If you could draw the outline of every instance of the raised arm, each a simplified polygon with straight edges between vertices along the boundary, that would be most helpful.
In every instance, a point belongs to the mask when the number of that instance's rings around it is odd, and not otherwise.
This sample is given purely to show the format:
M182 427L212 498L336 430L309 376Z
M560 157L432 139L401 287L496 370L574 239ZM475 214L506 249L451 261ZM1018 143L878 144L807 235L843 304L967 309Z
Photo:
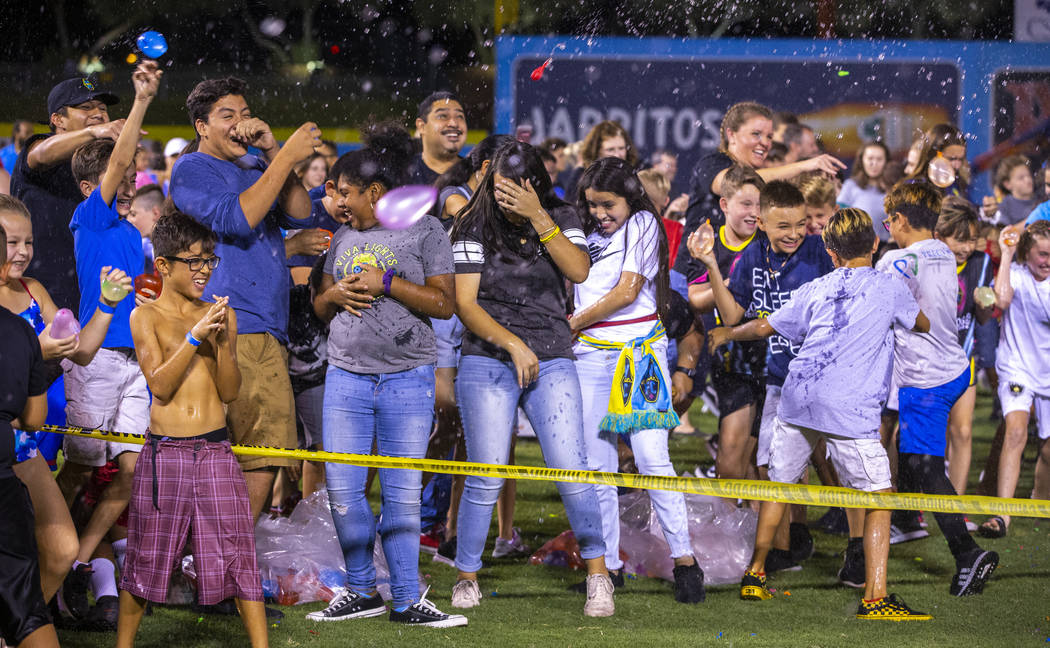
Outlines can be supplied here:
M35 142L30 146L26 160L29 167L34 170L46 169L70 160L77 149L86 144L96 139L117 139L126 121L122 119L91 126L77 131L58 133Z
M499 182L495 189L495 196L498 203L504 210L526 219L531 223L554 262L565 277L573 283L581 283L586 280L590 269L590 259L587 253L570 240L541 205L540 198L527 179L523 187L505 179Z
M146 110L156 94L162 72L155 61L148 60L138 65L132 77L135 93L135 99L124 126L121 130L108 162L107 168L102 178L100 191L101 197L108 206L112 203L118 189L134 159L140 135L140 131Z
M745 314L745 309L739 305L729 289L718 268L717 260L714 254L713 246L708 246L705 250L700 241L700 228L687 239L687 246L691 255L702 262L708 270L708 280L714 304L717 308L723 324L731 326L739 322ZM690 287L690 299L693 300L692 287Z
M307 219L311 216L312 205L307 192L294 176L293 169L296 164L310 156L321 141L321 130L311 121L300 126L285 143L283 147L278 148L268 125L260 119L251 118L241 121L235 128L235 135L247 143L261 148L269 161L269 165L262 175L254 184L239 195L239 203L250 229L254 229L264 218L276 199L290 217L299 220Z
M1001 259L994 287L996 298L996 305L1002 310L1006 310L1011 304L1014 292L1010 279L1012 262L1016 252L1016 240L1011 237L1008 242L1008 233L1019 233L1019 230L1023 230L1023 225L1019 228L1012 226L1002 229L999 239L999 243L1001 250Z

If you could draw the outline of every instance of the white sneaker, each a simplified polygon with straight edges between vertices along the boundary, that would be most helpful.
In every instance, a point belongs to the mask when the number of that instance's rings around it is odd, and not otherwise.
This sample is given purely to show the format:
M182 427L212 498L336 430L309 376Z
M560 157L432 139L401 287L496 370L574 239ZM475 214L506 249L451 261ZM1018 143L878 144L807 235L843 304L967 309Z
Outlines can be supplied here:
M613 597L614 587L609 574L592 574L587 576L586 582L587 586L587 600L584 607L584 615L591 617L604 617L613 616L615 609Z
M520 536L519 529L515 526L511 540L506 540L497 536L492 553L492 558L499 558L521 556L530 554L530 547L524 544Z
M464 579L456 582L453 588L451 600L451 606L455 608L472 608L480 605L482 596L477 581Z

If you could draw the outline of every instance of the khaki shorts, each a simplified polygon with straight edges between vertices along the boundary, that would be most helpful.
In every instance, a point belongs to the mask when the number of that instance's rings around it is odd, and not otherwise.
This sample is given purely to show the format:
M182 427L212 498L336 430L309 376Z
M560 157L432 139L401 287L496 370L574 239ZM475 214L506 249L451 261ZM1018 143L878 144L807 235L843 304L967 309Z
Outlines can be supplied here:
M822 436L826 441L827 453L843 486L863 491L872 492L888 489L892 487L888 457L878 438L856 439L827 434L786 423L777 416L773 420L769 451L769 481L788 483L799 483L807 468L812 452Z
M294 449L298 446L294 413L294 400L288 370L286 349L275 337L265 333L237 335L237 356L241 377L241 384L237 399L228 404L227 421L232 443L236 445L254 445ZM241 468L246 471L269 467L294 466L294 459L238 455Z

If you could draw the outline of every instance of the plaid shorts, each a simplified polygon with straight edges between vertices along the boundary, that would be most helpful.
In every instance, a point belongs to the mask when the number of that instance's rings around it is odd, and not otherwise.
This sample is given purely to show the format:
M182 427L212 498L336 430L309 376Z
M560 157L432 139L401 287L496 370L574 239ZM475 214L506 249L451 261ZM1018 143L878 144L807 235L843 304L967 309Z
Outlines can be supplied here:
M213 442L200 437L182 439L149 435L136 464L129 509L127 553L120 588L136 596L158 603L166 602L170 577L180 560L187 536L192 526L192 546L197 577L198 602L206 606L233 597L251 601L261 601L263 596L256 558L254 532L245 480L228 441Z

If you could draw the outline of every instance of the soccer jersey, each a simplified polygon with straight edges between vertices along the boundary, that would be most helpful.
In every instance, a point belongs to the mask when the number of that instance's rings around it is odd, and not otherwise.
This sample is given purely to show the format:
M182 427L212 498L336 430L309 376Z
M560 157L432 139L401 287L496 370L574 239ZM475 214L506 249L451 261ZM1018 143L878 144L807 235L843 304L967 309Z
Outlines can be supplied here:
M975 250L964 263L956 268L959 291L957 302L957 312L956 323L959 342L968 356L974 354L975 346L972 342L976 326L976 304L974 298L974 290L979 286L988 286L992 285L993 270L989 255Z
M1010 305L1004 312L996 363L1001 382L1013 382L1028 388L1042 396L1050 396L1050 304L1050 280L1036 281L1026 264L1013 263L1010 268L1010 282L1014 292Z
M918 241L904 249L890 250L878 261L877 269L904 279L930 323L929 333L917 333L910 330L895 329L896 359L894 365L894 383L900 387L914 387L925 389L941 386L957 378L966 368L968 361L959 343L956 327L958 294L955 254L941 241L932 238Z
M835 269L820 237L816 235L806 236L800 246L793 254L787 255L773 251L767 237L761 233L745 248L730 275L729 289L737 303L744 309L746 318L766 318L790 299L793 292L806 283ZM782 386L788 373L788 365L797 354L801 346L776 333L767 341L766 366L767 384Z

